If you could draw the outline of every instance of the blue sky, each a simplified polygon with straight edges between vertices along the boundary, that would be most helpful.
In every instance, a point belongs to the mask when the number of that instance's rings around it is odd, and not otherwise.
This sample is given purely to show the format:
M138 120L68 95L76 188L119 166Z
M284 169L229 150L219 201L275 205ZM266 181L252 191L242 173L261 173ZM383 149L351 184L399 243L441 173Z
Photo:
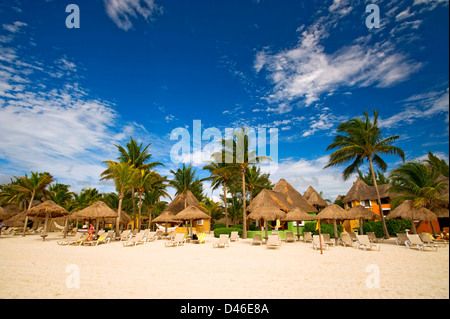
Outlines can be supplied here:
M379 112L381 125L386 136L399 135L401 139L395 144L405 151L407 160L423 158L429 150L448 161L449 125L449 0L371 1L331 0L327 1L231 0L224 1L104 0L37 1L1 0L0 5L0 182L8 182L10 177L31 171L47 171L77 191L84 187L97 187L105 191L111 190L110 182L100 182L98 176L105 167L101 161L117 158L116 144L124 145L130 136L150 146L154 159L165 164L159 171L166 175L181 164L171 162L169 153L176 141L170 139L170 133L177 128L185 128L192 134L193 120L200 120L203 128L244 128L278 128L278 167L271 172L273 182L284 177L303 193L310 184L331 199L346 193L354 180L343 181L340 175L343 167L323 170L329 154L326 150L339 123L375 109ZM375 3L380 8L380 29L366 27L366 5ZM80 11L80 28L66 28L66 6L76 3ZM390 170L401 163L397 157L384 157ZM201 162L191 160L202 178Z

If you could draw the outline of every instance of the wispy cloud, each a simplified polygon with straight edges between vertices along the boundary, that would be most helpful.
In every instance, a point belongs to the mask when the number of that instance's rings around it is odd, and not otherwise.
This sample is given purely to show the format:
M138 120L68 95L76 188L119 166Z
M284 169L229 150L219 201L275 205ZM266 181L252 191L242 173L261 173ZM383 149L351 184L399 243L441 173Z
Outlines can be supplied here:
M390 87L407 79L422 67L422 63L413 60L405 53L400 50L391 37L388 36L374 41L371 33L364 37L358 37L347 44L338 48L333 51L327 48L330 32L351 13L353 8L348 0L335 0L328 9L328 14L319 16L313 24L299 28L301 32L297 44L293 47L273 53L269 47L257 52L254 61L254 69L258 74L265 75L274 85L264 98L270 103L277 105L284 104L304 106L309 106L320 100L323 94L331 94L336 91L342 89L347 91L352 88L371 87L377 87L381 88ZM282 109L277 106L276 110L282 112L289 112L290 108L285 105Z
M151 20L153 16L162 12L162 7L156 4L154 0L104 0L105 9L107 14L120 29L127 31L133 28L133 24L131 20L139 17L143 17L147 21Z

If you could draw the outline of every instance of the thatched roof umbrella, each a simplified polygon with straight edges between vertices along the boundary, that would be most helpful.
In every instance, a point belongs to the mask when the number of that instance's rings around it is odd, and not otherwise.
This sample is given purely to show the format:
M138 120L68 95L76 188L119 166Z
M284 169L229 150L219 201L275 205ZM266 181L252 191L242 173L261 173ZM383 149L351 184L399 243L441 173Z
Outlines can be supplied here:
M96 228L98 227L98 222L103 219L104 220L110 218L115 218L117 221L118 214L106 204L102 201L98 201L93 204L79 211L72 213L70 216L71 220L80 218L81 219L96 220L97 223Z
M315 207L310 204L295 188L284 179L280 179L274 186L273 191L281 193L285 195L286 201L292 208L297 207L301 208L303 210L308 213L316 213L319 211Z
M416 235L417 231L414 222L414 220L428 221L432 221L437 220L437 216L431 211L424 207L414 207L412 200L406 200L397 207L391 211L387 217L387 219L407 219L411 220L413 231Z
M358 178L354 183L348 192L345 196L343 203L348 203L353 201L372 200L377 200L377 195L375 187L367 185L365 182ZM382 198L390 198L396 195L393 194L386 191L391 187L391 184L382 184L377 186L381 197Z
M363 234L363 230L362 223L363 225L363 220L370 220L381 219L381 217L370 210L360 205L357 205L348 210L347 212L349 219L359 219L360 227L360 233Z
M26 211L23 211L13 216L4 222L5 225L9 227L23 227L25 222L26 216ZM34 218L30 218L30 220L34 220Z
M319 211L328 206L328 204L312 186L309 186L303 196L308 202L309 203L318 209Z
M441 206L432 206L430 210L434 213L435 213L438 218L449 218L449 209Z
M26 216L33 216L39 218L45 218L44 229L44 235L47 231L48 221L49 218L55 218L69 215L68 211L62 207L56 204L52 200L48 200L40 204L33 207L27 211Z
M288 212L284 218L283 217L282 221L296 221L297 223L297 234L298 238L300 237L299 226L299 222L302 221L311 221L316 220L316 217L312 216L305 212L301 209L301 208L297 207L292 210Z
M178 214L180 212L186 208L190 206L194 206L199 207L200 205L199 201L197 199L193 194L191 191L187 190L185 193L181 193L176 196L171 202L163 211L162 213L168 212L174 215Z
M10 218L11 217L12 217L4 208L0 206L0 218L1 220Z
M172 214L168 212L162 212L160 215L152 220L151 223L164 223L165 225L165 232L166 236L168 232L167 230L168 226L168 223L179 223L182 221L175 219L175 215Z
M316 216L319 222L319 230L320 228L320 220L323 219L333 220L334 230L335 236L336 242L338 238L337 229L337 224L336 220L345 220L350 219L347 213L343 208L336 204L333 204L328 206L323 210Z
M210 219L211 219L211 217L199 208L195 206L190 206L178 213L175 217L175 219L180 220L186 221L190 221L191 227L191 235L192 233L192 224L193 220Z
M246 210L251 213L246 217L253 220L264 220L265 236L268 237L267 221L273 221L279 219L283 219L286 215L289 210L293 209L293 206L288 203L284 194L266 189L263 189L252 201Z

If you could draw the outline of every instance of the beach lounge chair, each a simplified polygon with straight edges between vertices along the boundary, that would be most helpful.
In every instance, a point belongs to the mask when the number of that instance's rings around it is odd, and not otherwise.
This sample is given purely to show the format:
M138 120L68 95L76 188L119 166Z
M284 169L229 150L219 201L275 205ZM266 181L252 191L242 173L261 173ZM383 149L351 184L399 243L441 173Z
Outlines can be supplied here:
M277 249L281 247L281 243L280 239L278 235L269 235L268 238L266 245L267 245L267 248L275 248Z
M114 238L114 240L123 241L127 241L130 237L131 239L132 235L131 230L124 230L120 235L120 236Z
M135 237L131 238L127 241L124 241L123 244L124 247L133 246L135 246L139 244L144 244L145 242L145 233L143 232L138 232Z
M152 241L156 241L157 239L155 235L156 235L156 232L149 232L146 238L147 243L148 242Z
M423 233L419 234L420 239L426 244L434 244L439 246L446 247L446 242L442 240L436 240L431 234L427 233Z
M313 242L313 240L312 233L310 232L304 232L303 235L303 241L307 243L308 242Z
M79 241L77 240L81 240L81 239L84 234L82 233L76 233L74 237L75 238L73 238L69 240L61 240L57 241L57 244L60 245L64 246L65 245L75 244Z
M331 236L327 233L324 233L322 234L324 242L329 245L335 246L335 240L331 240L330 237Z
M320 239L319 235L314 235L312 245L313 243L313 249L317 250L320 249ZM323 236L322 234L322 249L326 249L327 250L329 249L329 245L325 243L324 244Z
M408 237L408 241L404 243L408 246L406 247L410 248L415 246L417 247L419 251L423 251L425 247L428 247L433 249L431 250L437 251L438 245L436 244L427 244L422 241L419 236L420 235L412 234L408 234L407 237Z
M286 243L291 242L295 242L295 240L294 233L292 232L286 232L286 236L285 239Z
M239 238L238 231L233 231L231 232L230 241L232 242L237 241Z
M406 245L406 241L407 242L409 241L407 236L406 233L397 233L397 238L395 240L397 245Z
M103 236L99 236L97 240L87 241L81 241L80 245L91 246L97 246L100 244L107 244L110 242L111 238L106 235L108 234L104 233Z
M352 241L356 242L357 240L356 234L358 234L354 232L350 232L348 233Z
M155 236L155 240L163 239L162 238L164 234L163 231L159 230L157 230Z
M353 246L353 242L349 234L347 233L341 233L341 235L339 239L338 243L342 244L344 247L349 246Z
M356 235L358 240L357 243L357 248L362 248L365 252L367 249L371 249L374 248L379 251L380 250L380 246L379 244L375 244L370 241L367 235Z
M263 244L263 240L261 235L259 234L254 234L253 237L253 241L252 239L251 245L261 245Z
M374 232L368 232L366 233L369 239L372 243L377 242L382 242L383 240L383 238L377 238Z
M198 239L192 240L191 239L191 243L198 244L200 244L205 243L206 237L206 233L201 233L197 235Z
M184 245L185 241L186 243L185 235L187 234L183 233L177 233L172 241L166 242L165 245L167 247L176 247L180 245Z
M218 241L213 244L213 248L223 247L224 248L228 246L229 248L229 235L227 234L221 234Z

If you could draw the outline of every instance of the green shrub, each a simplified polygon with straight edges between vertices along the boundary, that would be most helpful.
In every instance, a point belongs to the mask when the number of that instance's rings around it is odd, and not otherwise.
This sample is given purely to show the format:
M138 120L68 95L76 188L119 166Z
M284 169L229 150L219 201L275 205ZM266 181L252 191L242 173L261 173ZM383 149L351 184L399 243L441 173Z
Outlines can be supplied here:
M238 231L239 236L242 237L243 230L241 229L243 228L236 227L232 226L234 227L225 228L227 227L219 228L214 229L214 235L217 239L221 234L226 234L231 235L231 232L236 231Z
M325 233L329 234L332 239L334 236L334 227L332 223L328 224L329 223L323 223L323 221L320 225L321 231L321 233ZM305 232L311 232L315 235L319 235L319 230L317 229L316 231L317 224L316 220L313 222L305 222L304 231ZM343 231L343 227L341 225L337 225L338 236L338 238Z
M214 230L218 228L225 228L226 226L226 224L224 223L214 223L213 227L213 231Z
M411 222L408 220L398 220L392 219L390 220L386 220L386 225L389 235L395 235L398 233L404 233L406 229L411 229ZM375 232L376 237L380 238L384 237L383 227L381 221L367 221L363 223L363 231L365 235L368 232Z

